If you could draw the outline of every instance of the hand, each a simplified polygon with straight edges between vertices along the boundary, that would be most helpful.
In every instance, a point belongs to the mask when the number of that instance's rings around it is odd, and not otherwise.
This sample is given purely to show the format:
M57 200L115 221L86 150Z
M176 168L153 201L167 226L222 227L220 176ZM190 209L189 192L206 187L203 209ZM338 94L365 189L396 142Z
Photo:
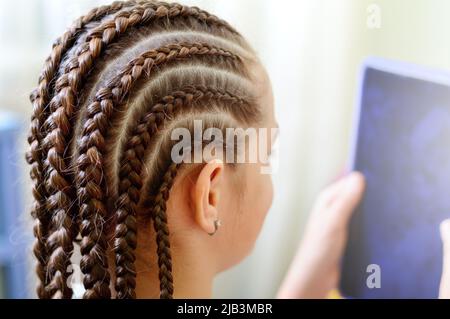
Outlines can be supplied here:
M450 218L441 223L441 227L440 228L441 232L441 236L443 243L443 268L441 280L439 298L444 299L450 299Z
M325 188L319 196L315 204L305 230L305 234L292 264L278 294L278 298L325 298L330 291L337 287L340 275L340 263L347 239L347 228L351 215L361 199L365 188L364 177L359 172L354 172Z

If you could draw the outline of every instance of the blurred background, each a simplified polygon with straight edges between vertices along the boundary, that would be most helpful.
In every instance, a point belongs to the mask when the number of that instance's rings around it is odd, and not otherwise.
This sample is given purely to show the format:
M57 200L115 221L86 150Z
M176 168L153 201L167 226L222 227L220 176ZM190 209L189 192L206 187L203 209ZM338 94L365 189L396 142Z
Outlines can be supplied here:
M219 276L214 287L214 297L255 298L269 298L274 296L302 235L304 222L319 190L342 173L346 165L359 66L367 56L375 56L411 62L443 69L450 69L450 0L339 0L179 0L180 3L199 6L229 21L252 43L267 68L273 84L276 103L276 111L281 130L279 170L274 177L275 199L261 235L251 256L235 268ZM28 173L23 154L26 148L26 137L31 110L28 95L37 82L37 78L44 60L49 53L53 40L62 33L71 21L94 6L111 2L102 0L0 0L0 278L0 297L34 297L34 273L31 249L32 233L28 214L31 196Z

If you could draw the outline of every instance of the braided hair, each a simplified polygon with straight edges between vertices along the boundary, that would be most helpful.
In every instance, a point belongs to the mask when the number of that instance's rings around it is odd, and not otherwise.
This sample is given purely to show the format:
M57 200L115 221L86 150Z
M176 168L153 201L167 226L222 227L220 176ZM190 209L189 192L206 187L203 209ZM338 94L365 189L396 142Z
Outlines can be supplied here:
M33 182L34 203L31 214L34 218L36 269L39 281L37 292L39 298L71 298L73 293L67 283L75 243L79 243L81 255L80 266L83 273L84 298L110 298L113 290L117 298L135 298L136 274L135 267L138 217L148 216L155 229L161 298L172 298L174 292L166 201L180 165L171 161L170 129L177 126L191 127L194 118L202 118L209 125L221 128L251 124L258 120L259 115L250 68L257 60L247 42L226 22L198 8L152 1L126 1L96 8L77 20L69 30L57 39L40 75L38 85L30 97L33 107L27 157ZM111 251L116 258L108 258Z

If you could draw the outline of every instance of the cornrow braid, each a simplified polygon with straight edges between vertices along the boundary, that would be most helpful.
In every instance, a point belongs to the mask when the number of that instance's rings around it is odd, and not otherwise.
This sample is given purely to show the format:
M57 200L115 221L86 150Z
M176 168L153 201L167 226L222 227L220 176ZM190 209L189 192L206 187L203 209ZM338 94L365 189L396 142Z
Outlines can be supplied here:
M258 62L254 53L242 37L226 22L197 8L151 1L127 1L98 8L79 19L69 31L56 41L32 98L34 110L31 127L29 160L34 186L35 205L31 214L36 218L34 232L36 237L35 254L38 259L37 273L40 281L38 292L39 298L71 298L73 293L67 284L69 266L77 235L81 235L80 249L81 257L80 266L84 276L85 298L136 298L136 253L137 242L138 216L150 215L156 238L161 298L172 298L174 293L168 219L165 206L179 166L167 157L169 146L166 139L170 126L189 122L192 116L211 114L221 125L242 123L246 125L257 121L259 112L249 67ZM115 267L114 285L110 285L112 267ZM112 266L109 260L111 251L116 256ZM112 248L109 244L110 237L114 238ZM142 204L151 202L151 207Z
M165 174L158 193L154 200L154 205L152 213L154 229L156 233L157 249L159 271L160 289L160 299L173 299L173 293L172 259L170 251L169 231L166 210L166 203L169 198L169 193L175 179L179 165L172 163Z

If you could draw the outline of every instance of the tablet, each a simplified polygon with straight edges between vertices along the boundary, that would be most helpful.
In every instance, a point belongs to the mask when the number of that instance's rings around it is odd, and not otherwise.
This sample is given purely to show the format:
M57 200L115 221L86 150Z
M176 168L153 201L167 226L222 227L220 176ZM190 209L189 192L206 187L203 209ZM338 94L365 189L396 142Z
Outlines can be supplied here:
M438 297L443 258L439 227L441 221L450 217L450 74L443 72L405 63L374 58L370 58L362 65L356 111L353 145L351 153L351 169L361 171L366 177L366 192L349 225L349 237L343 260L340 289L343 296L357 298L434 298Z

